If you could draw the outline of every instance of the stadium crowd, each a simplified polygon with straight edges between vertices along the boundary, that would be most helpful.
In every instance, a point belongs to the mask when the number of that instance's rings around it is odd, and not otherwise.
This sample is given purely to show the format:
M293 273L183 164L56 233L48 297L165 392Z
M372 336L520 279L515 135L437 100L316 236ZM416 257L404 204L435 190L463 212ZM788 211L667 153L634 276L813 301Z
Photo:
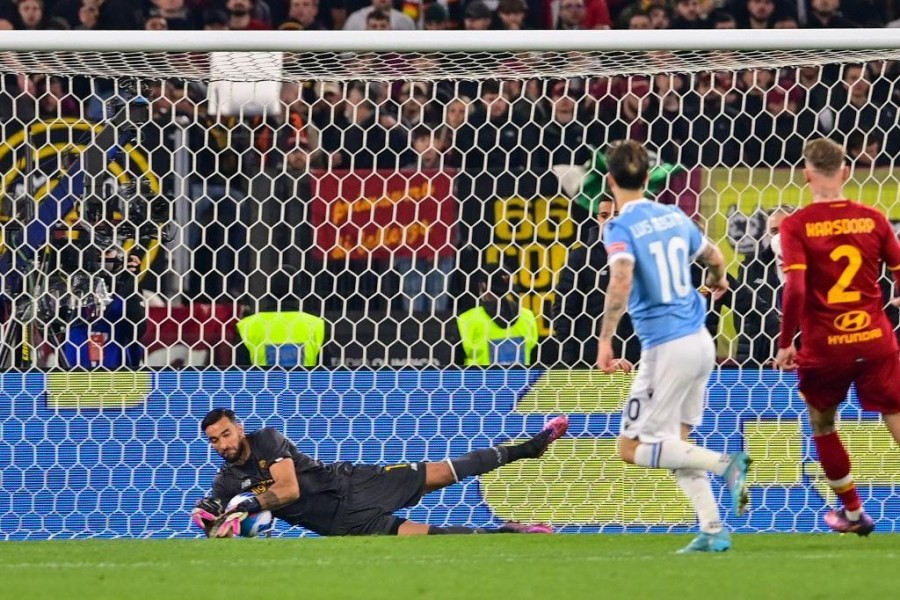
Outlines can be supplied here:
M0 4L0 29L159 30L222 29L239 30L337 30L390 29L394 30L487 29L663 29L746 28L832 28L897 26L900 18L896 4L888 0L763 0L431 0L173 0L3 0Z

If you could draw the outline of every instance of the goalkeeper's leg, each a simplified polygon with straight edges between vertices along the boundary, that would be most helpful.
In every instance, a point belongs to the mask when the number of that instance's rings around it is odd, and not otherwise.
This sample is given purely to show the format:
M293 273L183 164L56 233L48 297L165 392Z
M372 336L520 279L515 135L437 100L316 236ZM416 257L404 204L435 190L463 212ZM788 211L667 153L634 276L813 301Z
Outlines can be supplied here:
M549 421L541 432L525 442L510 446L497 446L473 451L456 458L440 462L426 463L425 493L437 490L459 482L469 477L484 474L521 459L538 458L544 454L550 444L565 434L568 427L568 416L562 415Z
M554 533L551 526L543 524L527 524L515 522L508 522L497 528L476 528L461 526L445 526L441 527L418 523L406 520L400 525L396 533L401 536L420 535L472 534L511 533L541 533L545 534Z

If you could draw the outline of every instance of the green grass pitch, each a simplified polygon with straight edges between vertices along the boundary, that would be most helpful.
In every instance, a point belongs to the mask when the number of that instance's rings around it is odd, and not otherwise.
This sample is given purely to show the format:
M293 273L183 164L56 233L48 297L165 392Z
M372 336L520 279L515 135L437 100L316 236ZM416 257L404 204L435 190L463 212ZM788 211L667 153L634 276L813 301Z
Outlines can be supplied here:
M169 599L175 598L244 599L471 599L514 600L533 598L556 600L590 598L618 599L740 598L799 598L896 597L896 570L900 553L900 534L875 534L867 538L826 534L765 534L735 535L733 550L724 554L680 556L672 553L691 539L685 535L509 535L299 539L182 540L112 540L9 542L0 544L0 588L3 598L35 600Z

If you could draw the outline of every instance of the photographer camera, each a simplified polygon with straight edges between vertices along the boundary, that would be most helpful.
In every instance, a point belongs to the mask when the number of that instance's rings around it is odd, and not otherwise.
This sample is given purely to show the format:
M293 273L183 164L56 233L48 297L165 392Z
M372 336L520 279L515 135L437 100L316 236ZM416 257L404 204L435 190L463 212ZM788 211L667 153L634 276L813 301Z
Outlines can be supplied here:
M44 339L56 346L58 366L65 368L139 368L144 356L144 349L140 341L146 329L146 313L139 287L138 275L143 258L151 246L168 239L166 225L169 220L169 200L154 192L146 181L138 185L134 183L125 186L107 198L85 198L81 205L81 218L71 225L58 224L51 235L51 247L56 249L54 264L49 265L44 292L38 296L36 314Z
M139 81L123 80L114 82L115 97L109 99L96 125L68 124L46 126L46 132L26 125L21 145L28 151L16 185L7 188L13 192L0 194L0 229L4 243L0 247L0 313L3 322L0 365L23 369L41 366L68 368L132 368L140 366L144 352L140 345L147 315L138 288L140 265L151 262L162 242L170 241L171 201L158 192L155 176L132 160L131 154L141 147L140 127L150 120L149 89ZM52 346L55 358L36 364L36 348ZM32 148L45 142L48 147L66 148L45 156ZM35 137L42 133L62 135L56 143Z

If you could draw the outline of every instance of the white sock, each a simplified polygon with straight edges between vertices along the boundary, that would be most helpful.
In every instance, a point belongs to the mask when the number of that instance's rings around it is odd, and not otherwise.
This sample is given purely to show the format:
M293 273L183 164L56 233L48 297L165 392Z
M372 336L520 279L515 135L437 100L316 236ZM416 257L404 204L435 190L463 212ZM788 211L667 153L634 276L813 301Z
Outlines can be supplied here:
M712 491L709 479L705 471L694 469L676 469L674 473L676 481L693 505L697 514L701 532L713 534L720 532L723 528L715 498Z
M849 510L845 509L845 514L850 521L857 521L860 519L862 512L862 508L855 510Z
M635 464L646 467L655 468L664 468L673 470L682 469L695 469L711 472L719 476L723 475L731 459L727 454L721 454L681 440L665 440L665 441L653 444L640 443L635 452Z

